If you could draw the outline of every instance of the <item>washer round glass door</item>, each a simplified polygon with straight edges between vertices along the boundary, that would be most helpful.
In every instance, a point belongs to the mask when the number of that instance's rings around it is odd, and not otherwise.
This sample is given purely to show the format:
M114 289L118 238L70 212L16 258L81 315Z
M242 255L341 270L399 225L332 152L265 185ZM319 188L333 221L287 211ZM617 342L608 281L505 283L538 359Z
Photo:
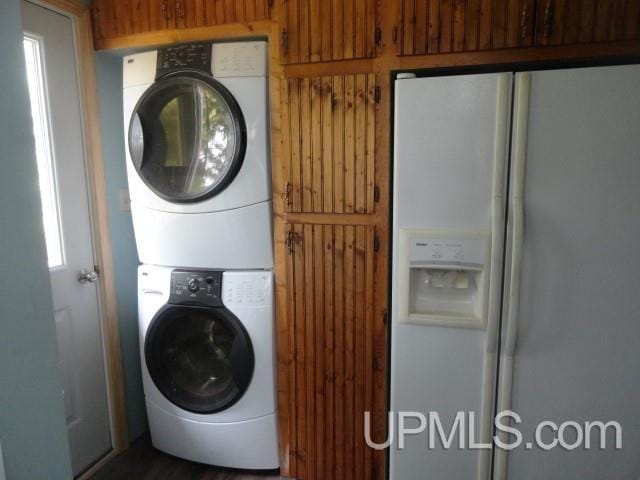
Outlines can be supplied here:
M132 115L129 130L129 148L133 164L142 179L151 190L166 200L174 202L191 202L203 200L214 195L226 187L234 178L241 166L246 147L246 128L239 106L229 91L212 77L194 72L179 72L161 79L148 89L139 100Z
M254 367L254 355L248 334L238 319L230 312L224 308L191 307L185 306L167 306L156 315L149 328L145 340L145 357L149 373L153 381L162 394L175 405L187 411L204 414L217 412L230 407L242 397L250 383Z

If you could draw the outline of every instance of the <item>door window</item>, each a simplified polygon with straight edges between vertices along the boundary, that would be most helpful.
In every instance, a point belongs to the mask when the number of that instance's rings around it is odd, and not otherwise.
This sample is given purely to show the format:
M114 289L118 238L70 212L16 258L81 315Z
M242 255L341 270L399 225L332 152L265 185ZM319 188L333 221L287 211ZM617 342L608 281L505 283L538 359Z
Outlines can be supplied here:
M198 413L210 413L226 409L242 397L248 386L253 372L253 353L248 335L236 317L223 308L208 308L172 306L164 310L153 320L145 341L145 356L149 372L158 389L173 403L181 408Z
M42 205L44 230L49 268L61 267L64 263L64 259L61 235L60 218L51 141L51 135L49 125L50 121L48 113L40 40L31 36L25 36L23 42L26 64L27 77L34 133L40 194Z
M160 196L171 201L195 201L211 196L222 189L233 179L241 164L245 146L245 127L239 108L230 93L221 85L212 79L193 74L170 78L160 81L145 93L135 109L130 125L130 150L133 163L143 180Z

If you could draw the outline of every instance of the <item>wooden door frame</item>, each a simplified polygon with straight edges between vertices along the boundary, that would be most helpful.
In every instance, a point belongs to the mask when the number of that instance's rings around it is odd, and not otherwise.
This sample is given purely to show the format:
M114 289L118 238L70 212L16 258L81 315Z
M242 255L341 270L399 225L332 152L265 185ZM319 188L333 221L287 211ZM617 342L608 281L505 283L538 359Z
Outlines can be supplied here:
M88 478L106 462L129 446L122 362L120 343L112 249L108 218L108 209L100 124L91 22L89 7L79 4L72 0L26 0L30 2L66 16L72 21L77 72L83 130L83 142L94 256L99 270L100 278L98 282L98 301L108 399L112 449L77 478L81 479Z

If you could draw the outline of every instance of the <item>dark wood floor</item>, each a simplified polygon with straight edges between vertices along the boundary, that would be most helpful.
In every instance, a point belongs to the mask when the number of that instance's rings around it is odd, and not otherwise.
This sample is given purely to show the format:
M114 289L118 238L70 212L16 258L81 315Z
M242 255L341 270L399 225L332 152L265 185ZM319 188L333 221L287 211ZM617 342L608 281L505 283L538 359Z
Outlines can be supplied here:
M236 470L217 468L184 460L165 454L153 448L149 436L145 435L131 444L130 448L113 459L92 476L91 480L160 480L278 480L283 479L275 472L244 472Z

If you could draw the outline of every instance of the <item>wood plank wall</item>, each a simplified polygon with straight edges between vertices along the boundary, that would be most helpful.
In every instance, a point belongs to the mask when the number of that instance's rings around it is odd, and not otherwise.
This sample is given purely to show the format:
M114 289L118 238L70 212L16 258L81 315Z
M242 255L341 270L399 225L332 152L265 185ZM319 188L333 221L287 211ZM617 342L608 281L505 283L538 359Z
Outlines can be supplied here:
M280 0L281 4L282 44L282 59L284 63L299 63L375 57L376 4L375 0Z
M364 411L371 411L374 442L386 439L388 358L387 349L389 194L393 71L567 59L640 58L640 0L99 0L93 2L94 43L100 48L139 48L191 41L261 37L269 39L271 129L277 305L278 383L281 475L306 480L381 480L385 478L385 453L367 448L364 442Z
M563 45L633 39L638 37L640 0L399 0L398 26L394 28L394 35L398 35L397 50L398 55L419 55L427 53L465 52L541 45Z
M279 377L289 385L288 409L291 414L287 425L290 444L289 474L298 478L344 480L372 478L372 450L365 448L362 432L363 411L372 411L374 406L373 317L375 234L373 225L356 225L290 224L289 228L294 237L287 267L287 281L289 285L289 312L287 342L280 346L287 349L289 368Z
M370 73L338 76L294 78L283 82L282 103L283 133L283 159L287 169L285 190L287 212L345 213L370 213L374 212L375 194L374 142L375 130L375 76Z
M245 23L266 20L271 17L271 9L269 0L93 0L92 11L94 41L121 36L125 36L170 29L189 29L235 23Z

